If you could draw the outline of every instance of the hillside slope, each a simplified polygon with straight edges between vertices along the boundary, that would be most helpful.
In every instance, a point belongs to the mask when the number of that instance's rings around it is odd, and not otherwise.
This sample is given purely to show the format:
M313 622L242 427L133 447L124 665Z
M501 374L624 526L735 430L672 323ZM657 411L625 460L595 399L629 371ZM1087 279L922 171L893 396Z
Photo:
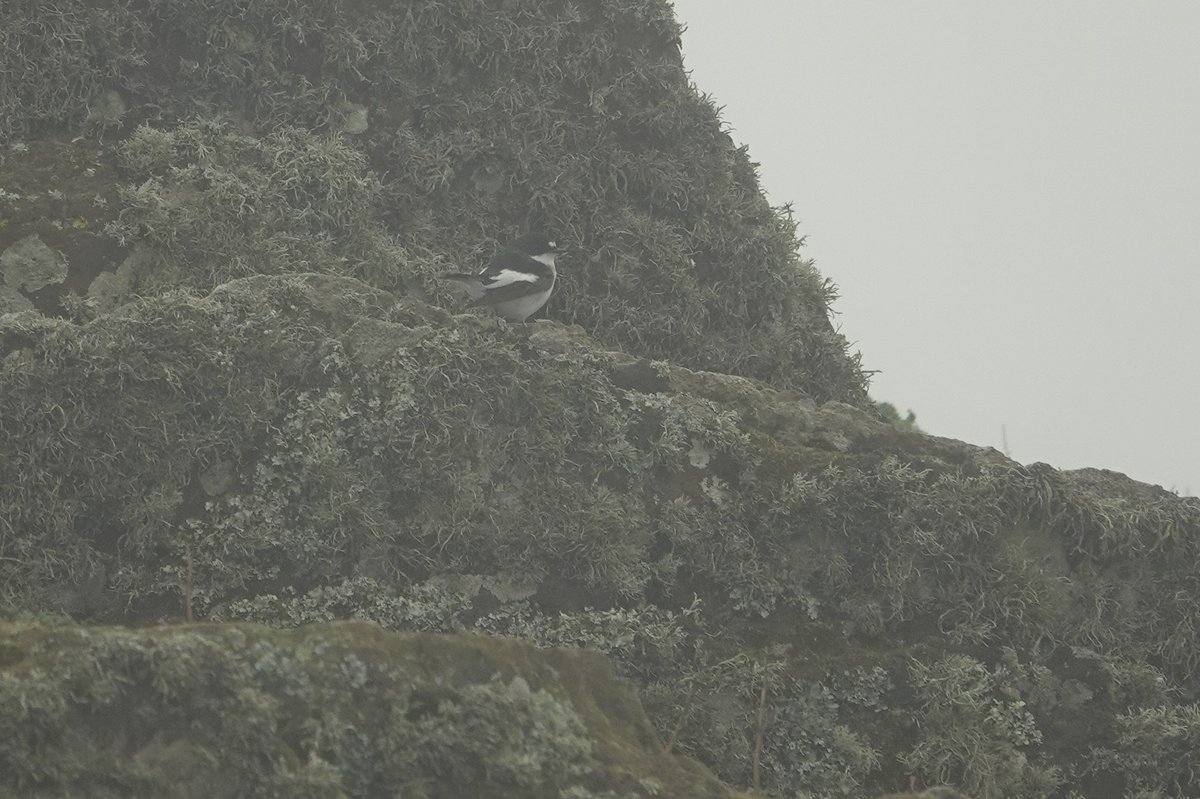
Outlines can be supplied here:
M714 106L690 85L678 51L678 28L666 0L598 0L576 4L535 0L390 3L367 0L195 0L139 3L109 0L89 3L53 2L12 8L0 38L0 135L23 136L3 155L7 194L0 197L6 241L37 233L53 248L73 255L68 285L82 295L93 278L111 271L97 291L107 298L183 286L209 290L225 280L253 274L311 271L360 277L382 288L447 297L431 276L471 268L525 228L543 227L571 248L549 316L582 325L600 341L635 353L755 377L828 399L865 403L864 376L827 320L832 288L799 256L791 219L764 201L752 163L722 129ZM84 141L44 140L46 131L82 132ZM68 222L62 230L45 230L47 218Z
M906 772L963 783L978 796L1053 796L1062 785L1144 786L1182 797L1196 715L1198 503L1106 473L1018 466L994 451L894 428L849 405L813 401L741 377L701 372L599 348L580 331L548 321L520 327L402 300L351 278L301 275L233 280L201 299L178 291L126 305L83 325L24 313L0 317L0 430L8 455L0 465L1 579L11 609L113 621L179 620L187 604L198 618L288 625L360 617L396 630L471 631L521 637L545 646L587 646L609 653L635 681L664 739L683 717L678 744L736 784L747 784L761 687L767 682L773 716L762 754L768 787L827 795L903 786ZM1092 787L1088 796L1122 795Z
M13 138L0 147L0 604L7 617L100 624L216 622L202 637L248 635L303 650L308 631L236 633L246 621L283 629L342 619L368 620L390 631L514 636L538 646L599 649L633 682L658 737L735 786L749 787L756 757L764 790L782 797L859 796L948 781L979 797L1186 797L1198 792L1192 757L1200 740L1200 503L1107 472L1018 465L992 450L891 427L867 410L862 372L828 322L829 287L797 255L792 225L764 202L746 154L730 145L710 104L686 84L669 5L648 0L541 3L111 2L22 5L4 31L0 116ZM563 259L563 280L542 321L516 326L461 307L433 276L485 259L497 242L532 224L562 230L577 247ZM86 628L44 640L43 656L60 650L69 682L87 695ZM0 665L25 673L20 646L0 650ZM139 651L139 633L95 632ZM610 799L636 787L583 786Z
M251 625L194 625L138 630L0 623L0 703L1 707L0 785L6 796L56 796L189 798L386 796L555 798L660 797L667 799L733 799L744 795L728 789L695 762L664 754L630 687L616 677L601 655L560 650L540 651L518 641L466 636L393 635L366 624L315 625L285 633Z

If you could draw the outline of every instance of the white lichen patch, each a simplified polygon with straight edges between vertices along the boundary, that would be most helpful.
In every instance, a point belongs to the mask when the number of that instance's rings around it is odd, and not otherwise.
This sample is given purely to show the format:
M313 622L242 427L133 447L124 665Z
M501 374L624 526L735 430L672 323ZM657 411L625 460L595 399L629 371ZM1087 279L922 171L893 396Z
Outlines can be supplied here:
M508 697L513 701L519 704L527 704L530 700L532 696L532 692L528 682L524 677L518 674L508 683Z
M14 289L0 283L0 315L29 310L33 310L33 305L29 300Z
M719 478L713 477L706 477L701 482L701 487L704 493L713 503L719 507L726 505L732 497L728 484Z
M701 469L706 469L711 459L711 452L698 441L693 443L692 447L688 453L689 462L694 468Z
M107 310L127 300L133 288L136 270L148 262L148 254L143 250L137 250L124 260L115 272L101 272L88 287L88 298L94 300L100 310Z
M119 92L110 89L96 94L89 100L87 122L104 126L119 124L128 110L127 105Z
M12 289L23 288L29 291L35 291L51 284L60 283L67 277L67 261L64 255L46 245L36 233L17 241L0 254L0 273L6 286Z
M369 126L368 109L364 105L347 101L341 101L334 104L330 110L331 122L334 128L345 134L360 134L366 132Z
M483 578L482 587L488 591L499 600L506 603L519 601L527 599L536 594L538 587L538 582L530 576L510 571L503 571L493 575L488 575Z

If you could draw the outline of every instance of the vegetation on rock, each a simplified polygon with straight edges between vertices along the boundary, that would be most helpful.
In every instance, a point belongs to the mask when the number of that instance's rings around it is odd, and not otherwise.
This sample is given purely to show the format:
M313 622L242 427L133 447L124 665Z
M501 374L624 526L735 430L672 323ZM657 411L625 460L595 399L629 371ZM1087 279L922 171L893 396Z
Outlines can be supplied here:
M0 788L9 796L176 797L363 797L400 794L432 798L486 795L493 797L599 799L738 797L697 764L663 754L632 692L599 656L582 652L539 652L520 642L488 638L388 634L365 624L318 625L287 633L249 625L180 626L142 630L0 623Z
M270 790L369 795L348 774L396 786L437 773L459 787L502 773L504 784L578 798L653 795L648 782L571 782L597 768L593 717L555 688L517 714L508 683L477 675L433 715L391 723L355 715L353 740L326 741L335 719L290 717L279 692L297 684L353 714L372 709L344 686L376 671L296 671L296 658L332 631L303 625L340 619L370 620L390 630L481 634L604 651L635 684L660 738L732 783L788 797L855 796L944 780L989 797L1180 797L1194 794L1200 666L1200 503L1102 471L1058 472L876 418L857 362L827 321L831 289L799 255L791 219L763 201L751 163L721 129L715 109L686 82L669 5L658 0L485 4L470 2L106 2L22 5L0 35L0 123L13 139L0 147L9 188L0 198L0 602L8 617L130 623L202 618L222 626L141 632L20 626L0 662L20 679L4 686L13 778L72 791L88 769L109 769L114 793L152 778L104 759L138 750L149 763L197 766L188 738L79 740L69 728L100 705L198 719L201 751L241 746L264 724L272 751L243 746L231 778ZM436 274L477 262L499 241L530 225L556 229L575 242L546 321L517 327L483 314L454 315ZM497 754L475 746L512 716L536 728L520 752ZM37 755L29 735L61 736L58 759ZM358 626L354 644L407 656ZM245 655L255 646L270 654L267 680ZM556 671L558 687L580 677L581 659ZM502 646L437 638L451 652ZM263 713L219 718L243 699ZM638 759L653 748L639 730Z
M65 126L123 142L99 161L122 169L120 206L100 213L105 231L136 255L129 290L142 294L185 285L208 291L229 277L278 272L312 271L360 276L383 288L447 295L431 281L439 271L462 271L525 227L552 229L571 249L550 315L582 326L607 345L695 367L744 374L827 398L866 403L864 375L827 318L833 288L796 254L795 227L785 209L771 209L760 192L754 165L722 129L714 105L690 86L679 55L679 29L665 0L600 0L577 4L519 0L499 10L475 0L382 4L359 0L130 2L119 0L80 4L54 1L12 9L0 42L0 73L11 76L0 91L0 136L27 135ZM6 154L5 168L20 173L25 159ZM31 196L9 211L19 215Z

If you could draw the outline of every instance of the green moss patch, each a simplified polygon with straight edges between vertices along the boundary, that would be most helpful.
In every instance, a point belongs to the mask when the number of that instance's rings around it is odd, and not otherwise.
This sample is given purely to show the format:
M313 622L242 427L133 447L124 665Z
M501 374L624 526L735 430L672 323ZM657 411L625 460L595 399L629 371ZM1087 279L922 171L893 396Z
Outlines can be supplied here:
M286 633L248 625L194 626L140 630L11 624L0 626L0 728L0 785L7 794L26 796L236 796L323 797L397 794L432 797L734 797L701 767L663 754L630 686L618 679L596 654L540 651L519 642L485 638L389 634L365 624L323 625Z

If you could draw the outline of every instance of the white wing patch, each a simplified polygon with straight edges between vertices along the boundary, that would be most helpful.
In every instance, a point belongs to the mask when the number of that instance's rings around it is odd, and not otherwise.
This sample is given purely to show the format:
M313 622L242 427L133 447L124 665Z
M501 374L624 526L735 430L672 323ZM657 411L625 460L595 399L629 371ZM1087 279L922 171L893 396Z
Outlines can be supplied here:
M506 269L502 269L493 277L489 278L485 278L487 289L496 289L517 282L527 282L532 283L538 281L538 276L533 274Z

